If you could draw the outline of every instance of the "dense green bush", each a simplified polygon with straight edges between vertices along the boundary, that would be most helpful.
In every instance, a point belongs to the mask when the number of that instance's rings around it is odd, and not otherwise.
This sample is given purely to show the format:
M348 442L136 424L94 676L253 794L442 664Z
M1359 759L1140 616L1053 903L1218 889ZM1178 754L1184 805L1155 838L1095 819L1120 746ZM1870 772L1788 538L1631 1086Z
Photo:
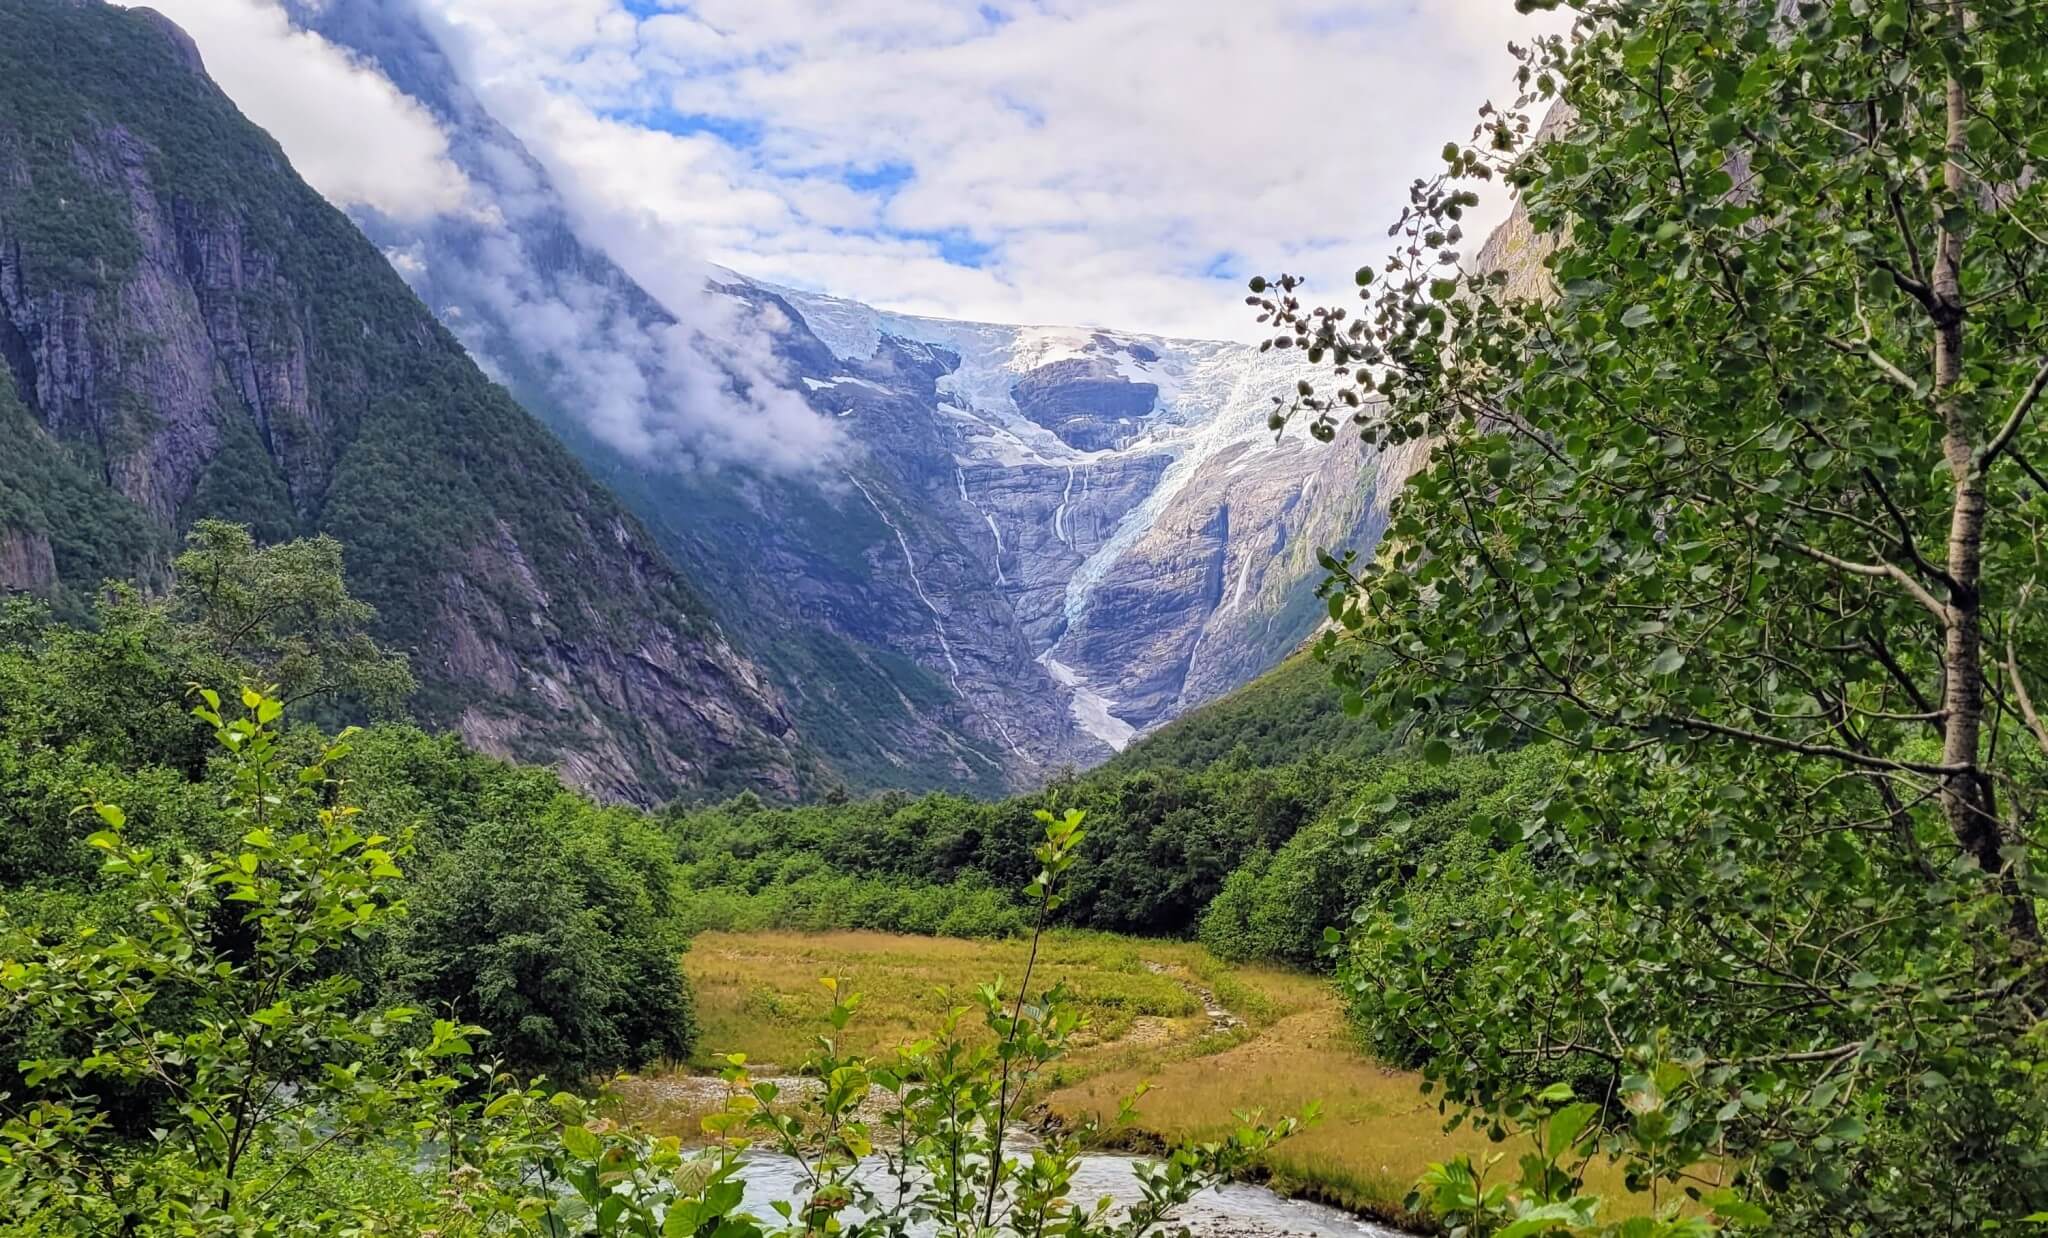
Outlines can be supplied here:
M1201 918L1200 938L1217 956L1234 961L1261 960L1301 967L1328 967L1334 957L1325 940L1326 930L1393 914L1403 900L1436 908L1486 886L1485 872L1502 854L1493 840L1492 822L1539 805L1557 771L1556 761L1540 751L1489 758L1461 758L1438 766L1418 756L1386 757L1347 789L1344 803L1296 834L1271 855L1255 855L1233 873ZM1367 983L1367 973L1347 964L1346 977L1353 983Z
M643 823L594 813L567 796L550 811L480 820L458 844L426 860L407 889L408 916L390 930L383 955L384 986L393 994L454 1010L494 1032L490 1049L523 1067L570 1079L689 1052L695 1025L679 960L686 943L673 912L674 866L666 840Z
M428 1004L488 1030L492 1052L520 1069L576 1078L687 1052L695 1029L679 958L686 943L678 913L679 877L672 840L643 814L596 807L544 770L523 769L469 752L456 739L385 724L355 736L347 791L386 832L407 834L415 851L400 893L409 914L389 917L343 955L364 992L394 1004ZM227 847L243 828L223 807L232 779L209 724L192 716L193 685L291 677L311 707L328 687L337 697L370 698L405 672L361 635L372 616L346 594L332 543L312 542L258 549L216 527L199 531L205 555L180 560L188 571L216 563L240 580L151 602L121 591L102 602L92 629L59 625L29 602L13 601L0 608L0 910L54 927L110 915L100 861L77 809L87 795L123 805L126 839L167 853ZM214 601L227 594L234 608L268 616L259 641L222 642ZM0 1059L7 1073L45 1029L20 1022L0 1026ZM283 748L309 761L328 743L319 729L299 724L277 737Z
M838 892L850 898L860 881L912 892L967 884L955 895L920 894L901 904L875 905L879 919L864 926L925 931L954 912L929 901L958 898L974 904L955 923L972 923L1001 905L1001 895L974 893L976 883L1009 889L1031 875L1017 859L1033 833L1032 804L1021 798L991 803L935 792L918 798L893 793L842 804L773 809L746 795L711 808L671 808L664 819L678 843L687 884L695 891L726 890L745 896L756 914L731 913L738 923L795 927L850 927L842 913L809 913L827 878L855 881ZM1145 769L1129 773L1107 771L1058 782L1043 794L1054 803L1086 812L1100 824L1088 843L1088 865L1075 876L1060 915L1064 924L1110 931L1186 935L1232 871L1250 855L1278 848L1344 797L1366 763L1311 754L1276 768ZM998 928L973 928L976 935L1007 931L1013 919L997 919Z

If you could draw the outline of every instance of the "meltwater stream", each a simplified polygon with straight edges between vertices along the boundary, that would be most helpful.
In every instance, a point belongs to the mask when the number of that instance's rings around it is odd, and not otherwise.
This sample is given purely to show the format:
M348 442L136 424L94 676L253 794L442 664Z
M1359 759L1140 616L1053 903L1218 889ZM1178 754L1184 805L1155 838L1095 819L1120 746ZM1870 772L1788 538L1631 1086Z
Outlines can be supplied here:
M1275 1238L1282 1235L1307 1235L1325 1238L1402 1238L1402 1231L1365 1222L1333 1208L1284 1198L1265 1188L1246 1185L1229 1185L1202 1193L1174 1214L1162 1232L1175 1234L1182 1226L1201 1238ZM794 1160L773 1154L750 1154L744 1159L742 1173L749 1210L764 1214L775 1200L797 1202L801 1194L801 1174ZM1108 1196L1121 1205L1139 1198L1132 1172L1133 1158L1113 1155L1083 1156L1070 1195L1079 1203ZM868 1182L880 1194L892 1186L885 1170L877 1161ZM937 1228L925 1228L917 1233L938 1234Z

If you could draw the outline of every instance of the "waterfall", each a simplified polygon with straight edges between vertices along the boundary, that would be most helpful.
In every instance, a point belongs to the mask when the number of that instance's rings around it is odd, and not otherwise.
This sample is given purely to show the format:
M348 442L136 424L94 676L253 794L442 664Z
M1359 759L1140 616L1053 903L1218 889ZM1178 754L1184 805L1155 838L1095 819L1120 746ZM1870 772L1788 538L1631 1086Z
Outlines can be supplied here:
M966 705L967 697L960 680L960 669L943 622L943 615L926 590L918 573L907 537L901 528L877 501L871 491L849 471L844 474L862 494L870 506L897 538L915 594L933 616L933 625L949 669L948 678L957 699ZM1000 718L992 714L983 714L1013 753L1028 760L1028 756L1014 740Z

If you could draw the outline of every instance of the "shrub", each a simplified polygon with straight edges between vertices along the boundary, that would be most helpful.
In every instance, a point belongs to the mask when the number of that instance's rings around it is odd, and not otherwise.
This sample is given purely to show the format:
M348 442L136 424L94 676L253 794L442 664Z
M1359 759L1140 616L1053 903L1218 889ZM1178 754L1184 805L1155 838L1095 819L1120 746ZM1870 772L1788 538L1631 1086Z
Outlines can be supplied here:
M479 822L454 847L430 861L408 892L409 916L391 930L385 955L391 992L456 1011L493 1032L492 1049L521 1068L573 1080L652 1060L686 1056L694 1040L694 1018L679 960L686 944L667 901L674 873L665 838L641 823L594 828L583 805L572 801L552 818L510 816Z

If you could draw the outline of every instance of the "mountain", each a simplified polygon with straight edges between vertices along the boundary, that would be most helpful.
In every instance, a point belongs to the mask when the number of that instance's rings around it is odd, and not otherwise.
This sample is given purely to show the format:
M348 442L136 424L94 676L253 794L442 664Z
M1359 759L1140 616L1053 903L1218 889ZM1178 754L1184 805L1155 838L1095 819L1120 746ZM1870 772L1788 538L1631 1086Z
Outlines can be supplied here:
M759 667L740 655L654 536L474 362L357 228L295 175L281 150L213 85L192 42L156 13L84 0L0 0L0 589L34 591L75 610L106 575L159 580L180 532L203 516L240 520L268 539L329 532L345 543L351 584L380 611L381 636L412 654L423 720L456 728L481 750L558 765L574 782L607 797L649 800L700 789L795 794L803 762L785 704Z
M902 316L725 272L651 292L580 228L544 166L467 88L451 58L405 0L288 1L294 20L373 65L438 119L476 202L425 221L353 214L443 321L627 503L726 616L738 642L760 659L804 736L854 786L949 787L993 793L1035 785L1063 766L1098 763L1139 733L1246 681L1286 656L1319 622L1317 550L1372 546L1383 527L1385 502L1413 461L1274 437L1265 427L1271 399L1299 377L1287 357L1233 344L1159 339L1109 330L1002 326ZM663 450L663 430L702 420L705 400L774 390L798 397L840 431L837 447L796 468ZM737 323L765 348L738 347L704 322ZM621 385L631 388L630 435L615 423Z

